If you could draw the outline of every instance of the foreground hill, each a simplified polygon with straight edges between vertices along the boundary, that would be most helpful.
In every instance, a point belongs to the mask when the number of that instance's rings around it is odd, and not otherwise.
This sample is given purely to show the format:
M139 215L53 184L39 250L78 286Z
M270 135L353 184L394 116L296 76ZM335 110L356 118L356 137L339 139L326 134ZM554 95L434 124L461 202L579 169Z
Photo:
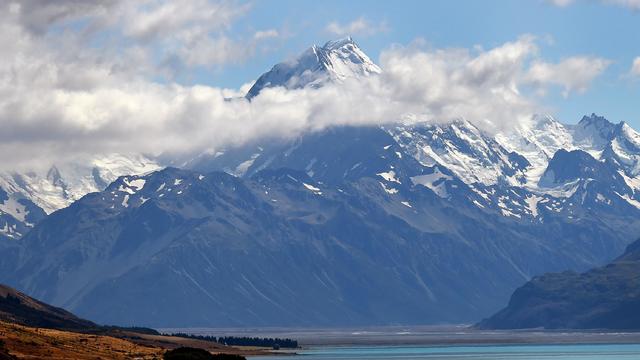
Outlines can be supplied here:
M89 321L77 317L64 309L54 307L34 299L9 287L0 284L0 321L10 322L27 326L58 329L79 330L86 330L96 328L97 325Z
M189 348L202 354L220 354L215 359L229 359L242 360L244 355L263 355L270 354L269 349L234 347L200 339L162 335L153 329L133 328L122 328L111 326L99 326L90 321L82 319L62 309L54 307L30 297L12 288L0 284L0 360L29 359L161 359L170 350ZM178 355L181 351L172 351L168 355Z
M34 328L0 321L0 332L3 343L3 349L0 349L0 359L76 359L80 360L89 359L130 359L134 358L141 359L161 359L164 352L163 348L136 344L130 341L113 337L87 334L51 329Z
M546 274L535 278L514 292L508 306L490 318L479 323L480 328L494 329L544 328L551 329L565 328L570 329L614 329L635 330L640 329L640 240L629 246L623 255L608 265L582 273L568 272Z

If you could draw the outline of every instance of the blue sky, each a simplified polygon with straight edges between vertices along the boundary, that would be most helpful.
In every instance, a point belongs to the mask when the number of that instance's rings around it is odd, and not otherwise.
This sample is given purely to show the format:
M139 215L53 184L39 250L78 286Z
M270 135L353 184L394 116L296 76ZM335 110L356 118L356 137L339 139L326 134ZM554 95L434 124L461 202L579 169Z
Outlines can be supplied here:
M249 12L233 25L233 33L274 27L287 36L265 52L258 52L255 57L236 65L228 65L214 71L200 74L194 81L233 88L253 79L279 61L293 56L312 44L320 44L337 36L326 30L330 22L346 24L362 17L372 25L384 24L385 30L370 34L353 34L355 40L376 61L380 52L395 43L408 44L417 39L424 39L429 47L438 48L458 47L469 48L479 45L485 48L491 48L515 39L524 34L532 34L542 39L539 43L543 57L549 61L558 61L566 57L577 55L590 55L610 59L612 63L584 94L573 93L564 99L559 90L545 97L545 103L550 106L558 118L565 122L576 122L584 114L594 112L604 115L612 121L626 121L640 129L640 110L638 106L640 83L627 76L634 58L640 55L637 39L640 35L640 12L625 6L619 6L591 1L578 2L563 7L541 0L440 1L401 1L391 2L351 1L324 1L320 2L277 0L253 2Z

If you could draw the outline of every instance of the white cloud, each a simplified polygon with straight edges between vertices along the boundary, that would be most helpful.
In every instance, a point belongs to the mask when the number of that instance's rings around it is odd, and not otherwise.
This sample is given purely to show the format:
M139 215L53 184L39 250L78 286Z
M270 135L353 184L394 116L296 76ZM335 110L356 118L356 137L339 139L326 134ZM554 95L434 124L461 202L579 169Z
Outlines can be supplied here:
M40 37L58 42L62 36L66 41L65 46L68 53L78 53L85 57L91 51L89 44L99 45L94 50L101 52L95 56L104 58L104 53L109 52L108 61L114 61L115 55L135 56L136 61L126 58L113 66L119 69L135 67L129 71L150 71L156 77L163 76L171 81L194 67L214 68L230 63L238 63L252 57L261 43L278 35L276 30L266 30L239 36L231 36L231 26L250 10L250 5L236 1L214 0L185 0L181 1L151 0L130 1L122 0L101 1L97 0L25 0L0 4L0 19L15 27L20 35L33 41Z
M341 84L314 89L286 90L282 88L267 89L250 102L241 97L247 89L232 90L200 85L183 85L168 81L157 82L158 70L152 59L157 46L170 46L185 64L199 64L219 55L218 63L235 56L244 56L246 50L237 49L224 32L203 39L199 30L194 32L198 49L188 47L195 42L183 35L176 37L178 45L165 44L163 36L154 39L155 20L147 20L129 40L131 44L89 46L87 41L97 41L101 35L119 31L120 22L114 25L97 10L90 9L85 12L90 19L80 33L68 31L49 31L44 28L33 29L21 12L0 11L0 153L7 154L0 165L5 169L28 166L45 165L105 153L185 154L220 148L266 137L287 137L336 125L378 124L397 121L445 121L462 116L489 129L503 127L525 119L540 108L535 98L528 98L521 90L528 87L542 88L556 83L552 77L530 77L532 60L541 64L535 39L527 36L488 50L446 49L425 49L414 46L390 48L382 53L380 63L384 74L362 80L348 79ZM51 15L37 15L56 26L78 18L78 13L55 10ZM590 79L566 81L571 91L585 89ZM179 32L189 33L189 26L170 25ZM192 49L192 53L181 53L179 49ZM223 29L227 20L220 20Z
M554 84L563 87L563 96L567 97L572 91L582 92L586 91L594 79L602 73L612 62L601 58L577 56L565 59L558 63L554 64L541 61L536 61L529 70L526 77L530 82L541 84Z
M633 61L630 72L631 75L636 77L640 77L640 57L636 57Z
M227 28L240 16L250 9L248 5L240 5L230 2L214 2L207 0L191 0L187 1L164 1L124 2L120 10L124 16L122 23L124 34L139 39L156 40L161 38L165 41L175 39L187 42L193 38L204 36L212 32Z
M388 31L388 27L385 22L373 23L363 17L361 17L346 24L341 24L335 21L328 24L325 30L329 33L338 36L369 36Z
M565 7L572 4L575 0L546 0L550 3L556 6L563 7Z
M280 36L279 32L275 29L269 29L267 30L257 31L254 35L255 40L256 39L260 39L273 38Z

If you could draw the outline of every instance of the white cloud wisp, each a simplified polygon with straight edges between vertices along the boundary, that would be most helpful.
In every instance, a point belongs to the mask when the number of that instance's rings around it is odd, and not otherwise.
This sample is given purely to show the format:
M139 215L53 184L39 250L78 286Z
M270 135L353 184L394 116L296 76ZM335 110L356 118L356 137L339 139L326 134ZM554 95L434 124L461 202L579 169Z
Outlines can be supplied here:
M334 36L363 36L361 37L371 36L379 33L388 31L388 25L383 21L378 23L374 23L364 17L360 17L346 24L341 24L335 21L328 24L325 30Z

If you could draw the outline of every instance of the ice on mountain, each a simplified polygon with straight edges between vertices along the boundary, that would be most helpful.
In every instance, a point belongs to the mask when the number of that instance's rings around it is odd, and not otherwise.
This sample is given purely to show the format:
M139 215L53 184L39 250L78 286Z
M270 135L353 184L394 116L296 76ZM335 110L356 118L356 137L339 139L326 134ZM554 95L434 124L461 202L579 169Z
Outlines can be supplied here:
M128 187L121 185L120 185L118 189L118 191L123 192L125 192L129 194L135 194L135 191L132 189Z
M305 183L303 183L303 186L309 190L319 195L323 194L322 193L320 189L312 185Z
M530 212L533 217L537 217L538 215L538 203L545 198L536 195L532 195L524 199Z
M125 178L124 181L129 187L133 188L136 192L141 190L143 189L146 182L146 180L142 178L139 178L132 180Z
M244 175L253 164L255 161L260 155L260 153L255 153L248 159L241 163L232 171L232 175L234 175L240 177L244 176Z
M481 204L476 200L471 201L477 206L484 209L485 207L485 206Z
M24 222L26 217L28 213L25 206L18 201L15 197L11 196L4 201L0 203L0 214L3 212L10 215L19 221Z
M387 181L391 182L395 182L399 184L401 184L400 180L398 179L397 179L395 171L391 170L387 172L378 173L377 175L381 177Z
M639 209L640 209L640 201L636 200L625 194L624 195L616 193L619 196L628 203L633 206Z
M398 190L394 188L390 187L388 188L384 183L380 182L378 183L381 185L385 192L389 193L390 194L397 194L398 192Z
M441 172L438 167L433 167L433 173L427 174L411 177L411 181L412 181L414 185L421 185L430 189L440 197L444 198L448 197L445 181L448 180L452 180L452 177Z

